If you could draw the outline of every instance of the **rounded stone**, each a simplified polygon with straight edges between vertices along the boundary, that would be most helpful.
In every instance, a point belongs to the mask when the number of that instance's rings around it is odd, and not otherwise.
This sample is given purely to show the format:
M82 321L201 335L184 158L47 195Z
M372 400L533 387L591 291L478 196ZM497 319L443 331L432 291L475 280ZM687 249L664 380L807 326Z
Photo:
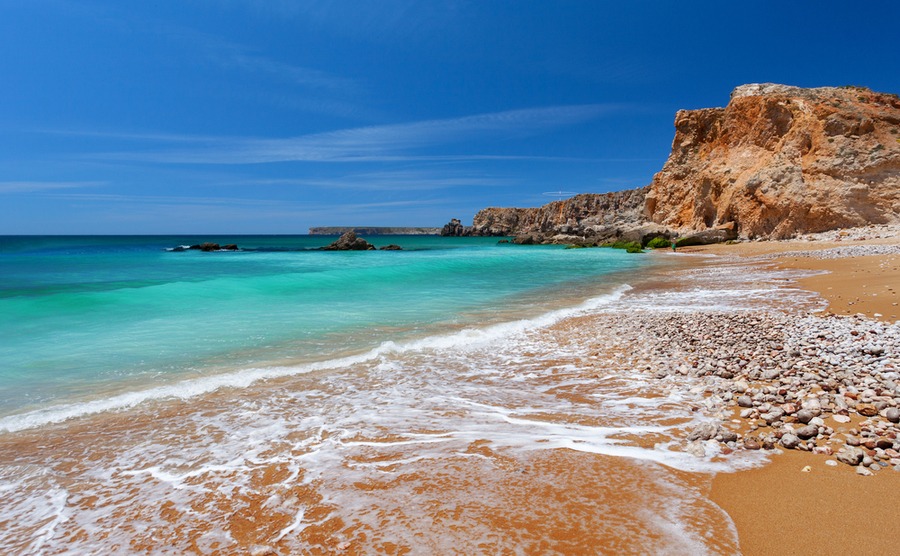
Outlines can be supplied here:
M780 442L782 446L788 449L793 449L797 447L801 443L801 439L795 434L788 433L788 434L783 435Z
M886 410L885 416L888 421L894 423L900 423L900 409L895 407L891 407Z

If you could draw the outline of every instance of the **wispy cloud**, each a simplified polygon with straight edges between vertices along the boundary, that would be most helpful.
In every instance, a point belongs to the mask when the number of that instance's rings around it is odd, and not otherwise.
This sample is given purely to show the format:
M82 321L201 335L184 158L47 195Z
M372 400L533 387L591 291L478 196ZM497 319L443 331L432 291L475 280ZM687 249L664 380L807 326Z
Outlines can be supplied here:
M31 193L83 188L99 186L104 184L104 182L92 181L5 181L0 183L0 194L21 193Z
M474 115L456 118L428 120L408 123L352 128L289 138L271 139L247 138L197 142L193 147L153 152L134 152L104 153L100 157L165 163L196 164L251 164L294 161L343 162L405 160L411 158L436 158L420 153L422 148L474 139L526 136L588 121L608 113L625 109L624 105L602 104L590 104L524 109Z
M370 172L350 174L331 178L291 178L246 180L222 185L257 186L310 187L330 190L341 189L364 191L422 191L476 187L502 187L516 184L513 179L490 176L455 173L443 168L438 172L427 170L401 170L381 172Z

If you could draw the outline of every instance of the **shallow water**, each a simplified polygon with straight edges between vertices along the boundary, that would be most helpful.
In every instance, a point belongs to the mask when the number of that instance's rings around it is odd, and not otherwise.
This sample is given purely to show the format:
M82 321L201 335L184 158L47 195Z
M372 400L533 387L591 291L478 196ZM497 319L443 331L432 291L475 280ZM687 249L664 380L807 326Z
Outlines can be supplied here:
M761 463L760 454L722 457L711 444L705 459L681 452L678 440L700 417L690 407L702 400L702 389L691 390L691 379L651 381L628 358L636 342L648 341L626 323L636 311L746 310L763 306L815 306L816 299L783 283L784 274L735 267L630 274L631 290L619 273L596 285L587 299L570 290L545 298L534 314L526 307L503 307L501 322L458 317L469 326L447 327L380 344L367 351L313 363L236 369L218 374L219 384L206 377L114 407L130 407L62 421L64 415L31 414L37 419L19 432L0 434L0 547L13 554L110 553L201 554L244 554L254 546L271 546L277 553L440 554L734 554L740 551L730 518L705 496L710 474ZM658 253L655 260L674 261Z

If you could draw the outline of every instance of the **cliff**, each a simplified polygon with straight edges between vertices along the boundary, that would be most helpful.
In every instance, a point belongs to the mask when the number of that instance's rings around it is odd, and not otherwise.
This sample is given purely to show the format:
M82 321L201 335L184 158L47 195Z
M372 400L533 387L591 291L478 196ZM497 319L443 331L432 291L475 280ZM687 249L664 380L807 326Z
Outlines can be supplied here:
M579 236L587 242L619 237L644 238L654 235L693 234L712 240L735 237L775 239L838 228L900 221L900 97L857 87L830 87L809 89L771 84L752 84L735 88L726 107L677 112L675 120L675 136L669 158L648 187L607 194L585 194L537 208L486 208L475 215L472 228L457 228L471 235L542 235L542 241L566 241Z
M876 223L896 222L900 216L900 98L856 87L807 89L771 84L753 84L736 88L727 107L677 112L675 120L676 132L671 153L662 170L654 176L646 201L646 216L652 221L676 230L698 230L732 222L742 237L786 238L797 234Z
M534 234L602 235L613 229L632 227L642 225L645 221L643 214L648 187L618 192L602 194L581 194L565 200L555 201L541 207L531 208L487 208L478 212L473 219L472 235L500 236Z

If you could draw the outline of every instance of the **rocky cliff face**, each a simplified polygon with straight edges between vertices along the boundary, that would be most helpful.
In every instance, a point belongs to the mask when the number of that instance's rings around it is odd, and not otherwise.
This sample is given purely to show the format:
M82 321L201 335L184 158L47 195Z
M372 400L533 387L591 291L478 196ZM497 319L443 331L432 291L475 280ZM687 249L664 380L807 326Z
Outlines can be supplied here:
M775 84L751 84L736 88L727 107L677 112L675 123L676 132L670 156L649 187L607 194L585 194L537 208L486 208L475 215L472 228L464 228L465 235L525 235L535 239L565 242L580 236L586 242L622 237L633 240L671 234L727 239L736 236L777 239L838 228L900 221L900 97L855 87L805 89Z
M859 88L826 88L806 89L770 84L754 84L736 88L727 107L678 112L675 121L676 132L671 154L663 169L653 179L646 201L646 218L676 230L698 230L733 222L738 233L746 237L786 238L796 234L876 223L896 222L900 217L900 99L894 95L882 94Z
M532 234L595 235L607 233L611 229L641 225L646 220L643 214L648 187L612 193L600 194L581 194L566 200L556 201L538 208L489 208L478 211L473 220L472 235L497 236Z

